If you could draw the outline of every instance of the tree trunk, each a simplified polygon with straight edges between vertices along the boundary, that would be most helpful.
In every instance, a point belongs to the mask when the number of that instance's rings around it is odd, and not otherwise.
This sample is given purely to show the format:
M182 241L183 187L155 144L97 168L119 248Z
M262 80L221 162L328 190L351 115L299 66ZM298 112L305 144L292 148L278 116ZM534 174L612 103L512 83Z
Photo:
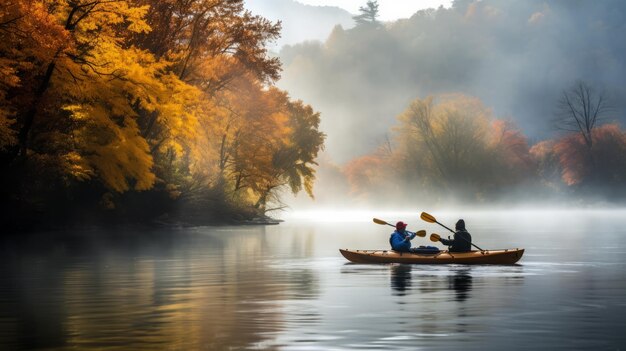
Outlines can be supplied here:
M18 136L19 146L19 154L22 158L26 157L28 146L29 133L34 123L35 117L38 111L38 107L46 90L49 87L51 79L55 66L55 61L52 61L48 66L42 82L36 92L34 100L30 108L24 116L23 124Z

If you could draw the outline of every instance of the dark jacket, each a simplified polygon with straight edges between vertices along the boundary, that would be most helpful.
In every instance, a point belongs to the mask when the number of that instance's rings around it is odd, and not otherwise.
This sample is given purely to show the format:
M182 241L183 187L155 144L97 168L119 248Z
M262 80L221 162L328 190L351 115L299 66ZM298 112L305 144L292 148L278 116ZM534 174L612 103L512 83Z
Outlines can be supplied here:
M405 231L403 232L394 231L390 237L390 244L393 250L398 251L405 252L409 252L411 248L411 244L410 241L415 237L415 233L410 233Z
M466 252L471 251L471 237L470 233L465 230L458 230L454 235L454 239L450 240L445 239L441 238L441 243L445 245L449 246L449 252Z

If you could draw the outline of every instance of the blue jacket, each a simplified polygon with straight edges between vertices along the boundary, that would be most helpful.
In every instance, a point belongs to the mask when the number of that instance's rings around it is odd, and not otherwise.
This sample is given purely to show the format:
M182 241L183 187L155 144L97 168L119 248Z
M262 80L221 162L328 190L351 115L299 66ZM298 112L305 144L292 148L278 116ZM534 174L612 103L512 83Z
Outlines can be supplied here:
M415 237L415 233L410 233L405 231L401 233L396 230L391 234L390 241L391 246L393 250L398 251L405 252L409 252L411 248L411 244L410 241Z

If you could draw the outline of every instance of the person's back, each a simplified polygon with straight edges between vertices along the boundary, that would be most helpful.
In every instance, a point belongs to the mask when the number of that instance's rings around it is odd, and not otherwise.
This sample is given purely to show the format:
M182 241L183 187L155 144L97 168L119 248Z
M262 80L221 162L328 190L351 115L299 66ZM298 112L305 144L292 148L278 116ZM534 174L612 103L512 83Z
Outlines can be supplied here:
M471 251L471 234L464 229L463 230L459 230L455 233L454 237L454 241L448 250L451 252L466 252Z
M470 233L466 229L464 220L460 219L456 224L456 231L454 235L454 239L452 240L441 239L442 244L449 246L449 252L466 252L471 251L471 241L472 239Z

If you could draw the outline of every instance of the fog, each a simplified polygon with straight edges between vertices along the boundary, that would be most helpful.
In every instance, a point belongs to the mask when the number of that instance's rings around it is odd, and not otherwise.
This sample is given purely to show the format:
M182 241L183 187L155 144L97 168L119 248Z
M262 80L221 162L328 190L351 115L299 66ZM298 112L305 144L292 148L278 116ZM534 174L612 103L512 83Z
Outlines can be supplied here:
M282 26L281 37L277 40L269 44L271 50L277 52L285 45L291 45L308 40L312 40L325 41L331 32L335 25L341 25L345 28L350 28L354 26L351 13L341 8L334 6L314 6L308 5L292 0L248 0L245 5L246 9L250 10L253 14L262 16L274 22L280 21Z
M414 99L453 93L476 98L492 111L492 118L512 121L520 130L530 148L542 140L562 138L565 133L554 123L559 97L576 82L584 81L609 102L610 108L599 124L624 122L626 114L625 64L626 4L622 1L544 1L534 0L519 2L487 0L481 1L453 1L452 7L419 11L408 19L351 28L338 25L325 41L310 41L284 46L280 52L284 70L278 85L289 92L291 96L312 105L322 116L321 128L327 135L325 152L321 155L315 192L318 205L367 203L380 205L420 198L452 205L466 201L463 196L453 200L459 189L448 189L444 194L426 195L418 182L397 184L396 190L364 199L345 178L345 165L364 155L380 155L380 147L398 148L398 117ZM607 184L601 193L553 185L548 181L528 178L526 186L512 186L505 189L506 196L497 197L504 203L534 201L557 203L565 201L577 204L604 202L604 196L617 186L617 193L610 201L623 198L624 182ZM298 207L311 202L300 197L286 202ZM560 164L554 172L556 179L565 172ZM480 202L491 202L492 198L483 198ZM396 182L391 175L388 182Z
M335 160L342 162L371 151L385 137L398 115L412 99L442 92L459 92L478 97L499 116L513 119L531 139L540 140L551 136L556 132L551 123L556 103L561 91L580 78L609 93L615 106L611 119L622 119L624 114L624 81L626 77L623 57L626 52L625 32L626 4L622 1L530 1L516 2L487 0L478 2L457 0L452 7L418 12L409 19L388 23L377 30L337 28L326 42L309 42L283 48L280 54L284 69L279 85L294 97L302 99L323 113L322 126L328 135L327 150Z

